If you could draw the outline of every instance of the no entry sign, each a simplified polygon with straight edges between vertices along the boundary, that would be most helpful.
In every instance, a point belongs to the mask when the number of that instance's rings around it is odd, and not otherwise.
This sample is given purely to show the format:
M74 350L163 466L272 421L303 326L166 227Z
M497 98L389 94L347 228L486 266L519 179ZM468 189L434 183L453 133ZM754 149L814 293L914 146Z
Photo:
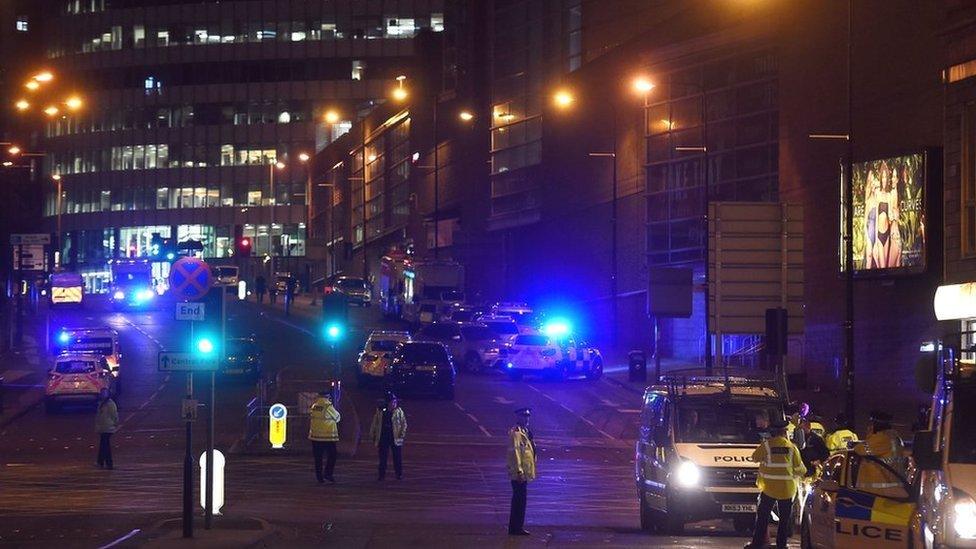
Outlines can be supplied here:
M210 268L203 260L196 258L181 258L173 264L169 277L170 286L175 295L184 299L193 300L201 298L207 294L212 284L213 277Z

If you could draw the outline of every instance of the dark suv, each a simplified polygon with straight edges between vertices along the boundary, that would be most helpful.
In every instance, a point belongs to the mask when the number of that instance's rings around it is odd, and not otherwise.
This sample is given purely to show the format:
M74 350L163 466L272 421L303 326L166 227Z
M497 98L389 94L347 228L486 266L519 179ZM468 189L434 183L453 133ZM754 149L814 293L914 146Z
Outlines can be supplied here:
M392 358L389 371L385 377L386 387L398 394L407 393L418 393L435 395L452 401L454 397L455 369L445 345L435 342L408 342L400 345Z

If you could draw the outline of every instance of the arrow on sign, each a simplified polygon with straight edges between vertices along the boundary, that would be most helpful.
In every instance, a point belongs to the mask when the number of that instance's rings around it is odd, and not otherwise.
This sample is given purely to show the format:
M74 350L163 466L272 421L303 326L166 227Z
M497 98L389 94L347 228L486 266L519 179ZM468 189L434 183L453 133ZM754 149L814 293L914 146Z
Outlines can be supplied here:
M169 367L169 357L164 355L160 360L163 369L168 369Z

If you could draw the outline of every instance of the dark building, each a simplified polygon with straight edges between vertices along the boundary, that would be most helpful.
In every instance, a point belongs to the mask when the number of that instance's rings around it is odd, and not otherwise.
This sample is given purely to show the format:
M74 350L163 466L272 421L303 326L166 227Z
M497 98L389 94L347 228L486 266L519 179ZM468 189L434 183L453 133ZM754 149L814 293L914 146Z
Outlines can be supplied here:
M307 238L307 168L302 161L341 135L384 98L413 51L413 37L424 28L436 34L445 28L445 9L440 1L355 2L351 1L313 3L297 1L150 2L115 0L65 0L51 3L51 19L46 41L49 65L59 79L75 83L86 104L75 113L53 116L45 128L48 173L61 175L64 194L61 208L64 264L88 274L93 286L104 276L105 260L118 256L145 256L154 235L178 241L199 240L205 257L232 261L237 238L252 238L254 259L242 263L252 269L266 253L277 258L268 264L279 270L319 268L323 247ZM57 207L52 185L43 211L54 227ZM165 277L166 263L161 262L156 276Z

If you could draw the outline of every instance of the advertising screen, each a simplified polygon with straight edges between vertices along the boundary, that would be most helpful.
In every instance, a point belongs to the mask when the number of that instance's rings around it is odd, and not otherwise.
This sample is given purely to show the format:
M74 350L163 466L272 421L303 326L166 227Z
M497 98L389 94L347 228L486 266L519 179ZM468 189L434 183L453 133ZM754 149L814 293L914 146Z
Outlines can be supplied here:
M854 270L863 272L903 270L925 270L926 223L925 206L925 176L924 153L915 154L853 164L853 254ZM842 254L841 261L842 270L844 263Z

